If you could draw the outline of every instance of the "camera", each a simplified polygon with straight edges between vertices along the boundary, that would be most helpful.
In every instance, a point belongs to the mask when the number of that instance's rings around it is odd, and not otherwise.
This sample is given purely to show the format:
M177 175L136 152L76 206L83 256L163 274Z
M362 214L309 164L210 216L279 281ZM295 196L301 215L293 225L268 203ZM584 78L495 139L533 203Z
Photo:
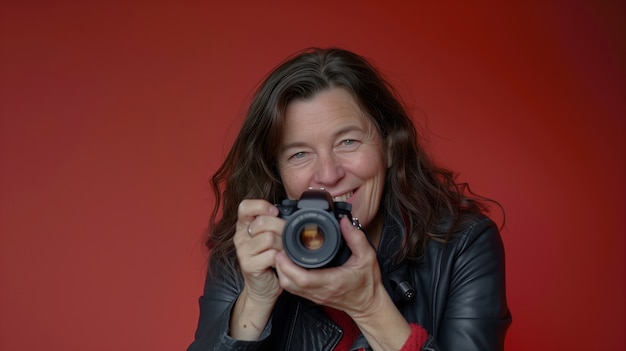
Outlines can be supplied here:
M355 225L359 223L352 219L351 212L351 204L344 202L334 202L327 191L321 190L308 190L304 192L299 200L289 199L283 200L281 204L276 205L279 210L279 217L286 220L283 232L283 248L290 259L299 266L306 268L315 268L339 266L347 261L351 253L344 240L340 229L339 222L346 215Z

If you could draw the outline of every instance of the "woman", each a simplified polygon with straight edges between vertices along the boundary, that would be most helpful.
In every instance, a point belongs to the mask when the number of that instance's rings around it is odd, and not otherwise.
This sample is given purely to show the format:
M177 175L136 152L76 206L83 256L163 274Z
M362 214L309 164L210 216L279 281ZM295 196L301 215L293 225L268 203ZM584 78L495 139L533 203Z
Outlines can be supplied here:
M456 184L450 171L437 167L418 143L416 131L402 105L374 67L359 55L340 49L308 49L291 58L276 68L261 85L252 102L241 130L227 158L212 179L217 205L212 214L207 244L211 254L204 295L200 300L200 318L194 341L188 350L417 350L502 350L506 330L511 321L505 297L504 251L497 227L482 213L486 210L477 197L466 194L465 186ZM285 222L275 205L286 199L298 199L310 188L326 190L336 202L347 202L361 226L355 226L347 217L340 220L341 233L352 255L342 265L307 270L295 263L284 253L282 237Z

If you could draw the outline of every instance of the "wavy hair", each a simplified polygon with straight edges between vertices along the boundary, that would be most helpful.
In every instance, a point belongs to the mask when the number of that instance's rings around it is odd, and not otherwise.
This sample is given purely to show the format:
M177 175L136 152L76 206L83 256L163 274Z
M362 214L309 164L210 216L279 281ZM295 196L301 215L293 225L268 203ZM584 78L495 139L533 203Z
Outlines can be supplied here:
M337 48L309 48L294 55L278 66L265 78L254 96L240 131L224 162L212 177L211 182L216 204L211 214L206 243L213 258L226 263L231 262L235 250L232 238L235 232L238 204L245 199L264 199L272 203L278 203L286 196L276 165L283 130L286 107L291 101L310 98L320 91L336 87L341 87L351 92L365 113L373 122L385 143L390 147L393 162L387 173L381 206L398 211L405 228L404 244L395 257L396 261L420 258L429 239L446 241L447 235L462 226L463 214L469 212L475 213L487 211L481 200L491 200L475 196L465 184L456 184L454 172L437 166L421 146L418 133L393 87L386 81L374 66L363 57L352 52ZM452 220L447 233L438 233L434 230L444 217Z

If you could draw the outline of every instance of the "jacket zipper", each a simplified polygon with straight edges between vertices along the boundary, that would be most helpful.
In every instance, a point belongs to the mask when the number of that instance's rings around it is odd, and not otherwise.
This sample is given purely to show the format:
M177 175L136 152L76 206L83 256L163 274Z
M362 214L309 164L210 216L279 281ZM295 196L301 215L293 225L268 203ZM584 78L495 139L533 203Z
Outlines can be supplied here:
M285 345L285 346L290 347L292 340L295 328L296 321L298 316L301 302L297 300L296 304L295 311L293 315L292 321L290 324L289 331L287 335L287 341Z

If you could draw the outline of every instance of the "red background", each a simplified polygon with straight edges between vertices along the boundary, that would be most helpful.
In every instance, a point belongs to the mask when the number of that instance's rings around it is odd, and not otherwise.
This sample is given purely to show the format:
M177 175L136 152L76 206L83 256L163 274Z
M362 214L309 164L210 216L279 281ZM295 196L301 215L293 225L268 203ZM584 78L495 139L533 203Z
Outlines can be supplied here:
M327 2L227 1L217 5L198 1L127 3L63 1L4 1L0 8L0 350L182 350L193 338L207 255L200 241L213 201L207 184L233 139L254 86L280 59L305 46L344 46L371 58L398 88L420 124L429 131L429 146L443 165L454 168L478 192L500 200L506 209L507 288L514 321L506 339L507 350L621 350L625 349L624 286L626 79L626 7L623 1L532 1L507 4L498 1L420 2L410 5L400 2L331 1Z

